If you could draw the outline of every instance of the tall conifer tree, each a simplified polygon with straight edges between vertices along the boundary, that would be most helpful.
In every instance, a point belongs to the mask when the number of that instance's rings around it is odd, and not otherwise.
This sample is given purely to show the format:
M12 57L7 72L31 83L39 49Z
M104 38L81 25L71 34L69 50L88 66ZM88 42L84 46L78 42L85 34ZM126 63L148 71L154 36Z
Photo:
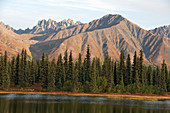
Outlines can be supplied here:
M91 62L90 55L91 57L90 53L90 49L88 44L87 49L87 51L85 61L84 60L85 64L85 79L86 81L90 81L90 75L91 69L90 71L91 66Z
M129 53L127 58L126 65L126 71L125 84L126 85L132 84L132 76L131 63L130 55Z
M56 62L54 58L53 59L50 65L50 73L48 77L48 90L51 91L55 90L55 83L56 69Z
M120 73L119 82L118 84L122 86L124 86L124 82L125 70L124 56L124 52L125 51L121 50L120 59L119 72Z
M91 92L96 93L97 89L97 85L96 78L97 77L96 73L97 75L96 66L95 58L93 58L92 67L91 80L91 89L90 87L91 91Z
M163 60L161 72L161 81L160 82L161 94L163 94L167 91L166 87L165 76L165 69L166 63L165 65L165 60Z

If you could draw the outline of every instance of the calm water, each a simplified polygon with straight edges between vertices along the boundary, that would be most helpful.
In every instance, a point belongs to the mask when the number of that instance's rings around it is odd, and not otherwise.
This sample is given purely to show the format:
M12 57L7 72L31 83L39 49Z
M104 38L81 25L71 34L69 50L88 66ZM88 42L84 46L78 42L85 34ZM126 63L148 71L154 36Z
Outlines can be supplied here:
M0 113L170 113L170 101L160 101L156 102L144 101L126 100L114 99L110 99L102 97L79 97L60 95L62 96L44 95L29 95L3 94L5 95L0 95Z

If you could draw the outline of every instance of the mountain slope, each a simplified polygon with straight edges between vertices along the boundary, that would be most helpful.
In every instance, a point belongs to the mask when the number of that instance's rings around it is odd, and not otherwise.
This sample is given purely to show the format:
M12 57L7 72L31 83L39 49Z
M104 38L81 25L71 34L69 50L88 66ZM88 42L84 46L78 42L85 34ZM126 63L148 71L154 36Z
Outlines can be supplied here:
M66 50L74 52L73 53L73 57L76 58L78 57L78 53L82 53L82 56L85 56L86 52L86 47L89 43L91 50L91 55L92 57L96 57L96 56L102 59L103 59L106 54L108 53L112 58L119 59L119 54L121 50L121 49L125 49L125 54L129 54L133 55L135 51L139 52L140 48L144 50L145 58L145 62L147 63L151 62L152 63L158 64L160 65L162 61L163 56L169 65L170 62L168 58L169 57L164 57L170 55L169 41L164 39L163 37L153 35L153 34L143 29L124 18L120 15L106 15L106 16L88 23L61 30L51 34L50 35L48 34L44 40L30 47L31 51L33 54L34 58L40 58L39 56L41 55L43 51L47 54L49 54L49 58L51 59L54 57L56 57L61 53L63 56Z
M5 50L8 51L8 55L11 57L12 56L16 56L19 51L19 54L24 47L27 51L27 53L30 57L32 56L30 50L29 51L30 44L33 44L37 42L33 40L29 40L30 37L32 37L32 35L19 35L13 32L14 30L13 28L9 26L7 28L1 21L0 26L0 48L3 53Z
M161 35L159 36L170 38L170 25L166 26L164 26L156 28L152 30L149 31L156 35Z
M125 55L130 54L133 60L133 55L135 51L139 52L142 48L144 52L144 61L146 65L151 63L161 65L163 57L169 66L170 62L170 58L168 57L170 54L170 40L159 35L155 35L150 31L145 30L136 25L120 15L113 15L109 14L102 17L102 18L94 20L88 23L83 24L79 22L75 24L72 20L68 20L64 22L58 22L51 20L46 21L46 20L39 21L38 24L31 29L22 30L16 32L14 29L8 30L3 30L5 31L0 30L16 40L20 43L16 45L24 45L20 47L27 48L30 52L34 59L40 59L43 52L49 55L50 60L54 57L57 58L60 53L64 56L65 50L72 51L74 60L77 58L79 53L81 53L84 60L86 52L86 48L89 44L91 53L91 57L99 57L102 61L107 53L116 60L119 60L119 55L121 50L124 49Z

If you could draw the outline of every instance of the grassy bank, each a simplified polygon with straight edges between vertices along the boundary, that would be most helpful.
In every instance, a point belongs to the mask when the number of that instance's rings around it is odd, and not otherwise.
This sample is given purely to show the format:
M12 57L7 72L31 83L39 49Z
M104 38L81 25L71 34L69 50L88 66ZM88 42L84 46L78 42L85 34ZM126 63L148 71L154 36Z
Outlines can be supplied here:
M51 95L62 95L77 96L89 96L100 97L104 97L118 99L122 99L137 100L153 101L166 100L170 100L170 95L159 95L143 94L125 94L109 93L94 93L96 94L88 93L78 93L62 92L34 92L36 91L32 92L28 92L16 91L0 91L0 94L36 94Z

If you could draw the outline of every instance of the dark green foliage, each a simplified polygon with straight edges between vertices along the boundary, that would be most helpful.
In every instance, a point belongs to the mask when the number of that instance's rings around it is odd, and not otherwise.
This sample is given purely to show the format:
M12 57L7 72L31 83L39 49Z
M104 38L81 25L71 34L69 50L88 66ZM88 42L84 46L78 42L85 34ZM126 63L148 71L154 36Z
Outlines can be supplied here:
M88 44L87 49L87 51L85 61L84 60L85 68L85 81L90 81L90 76L91 68L90 70L91 66L91 62L90 55L91 57L90 53L90 49Z
M157 85L157 80L156 77L157 79L156 75L156 71L157 70L153 69L153 85Z
M149 65L147 72L148 84L149 85L153 85L153 74L151 65Z
M29 70L26 69L28 69L27 66L28 66L27 63L27 54L26 50L22 49L21 56L21 64L20 68L21 68L20 72L19 81L19 85L22 87L26 87L26 86L28 82L28 78L27 73L28 75Z
M135 82L136 92L138 92L140 87L139 73L140 69L140 60L141 59L137 58L136 71L135 70L136 75L135 78Z
M15 82L14 81L15 85L19 85L19 79L21 72L21 68L20 61L21 63L20 59L20 55L18 53L16 60L16 67L15 65L16 69Z
M29 62L29 70L30 68L29 72L30 71L28 75L28 82L29 80L28 84L29 82L29 86L31 86L35 84L35 73L36 69L35 71L36 67L35 69L35 63L33 59L31 60L33 61Z
M163 60L161 72L161 77L160 78L161 82L160 80L160 86L161 94L163 94L167 91L166 86L166 79L165 81L166 77L166 67L165 60Z
M131 62L130 55L129 53L126 61L126 69L125 82L125 86L130 85L128 84L132 84L132 73L131 69L132 71L131 66Z
M156 69L154 66L148 66L143 65L143 50L140 51L140 57L138 57L135 51L132 67L131 65L131 61L129 53L126 60L126 66L124 59L124 52L122 49L120 56L120 61L114 62L107 54L102 64L99 58L93 58L92 65L90 58L90 49L88 45L87 49L87 53L83 63L82 61L82 57L80 53L77 60L73 62L72 53L71 51L68 60L67 50L65 53L64 59L62 59L61 53L58 57L57 64L55 59L49 61L48 57L43 53L41 60L34 61L27 58L26 50L22 50L21 54L18 54L16 58L14 56L11 61L8 59L7 52L0 56L0 90L8 90L10 86L10 83L12 83L11 85L23 87L33 87L40 84L42 89L42 91L55 91L53 90L61 91L78 92L82 92L101 93L99 92L108 93L138 93L161 94L165 94L170 91L170 74L168 70L167 66L164 60L161 69L157 65Z
M78 78L79 80L82 84L84 80L83 77L82 63L81 53L79 53L78 64L78 68L77 66L78 70L78 75L79 73Z
M101 76L100 78L100 75L97 79L97 87L98 91L96 92L105 92L106 90L107 83L107 79L106 78Z
M65 74L67 75L66 78L70 78L67 76L69 76L68 69L69 69L68 64L68 57L67 50L66 50L64 58L64 62Z
M92 67L91 78L90 88L91 92L96 93L97 89L97 80L96 82L97 77L96 64L95 58L94 58L92 63Z
M96 58L96 64L97 76L101 76L102 74L101 62L99 58Z
M47 89L48 85L48 81L49 71L49 66L48 55L45 59L44 64L44 65L43 69L44 67L43 71L42 82L42 87L43 89Z
M74 68L74 67L72 55L72 51L71 51L69 56L69 60L68 73L68 80L72 80L71 81L73 80L73 76L74 72L73 74Z
M5 53L4 57L0 57L2 58L1 61L2 65L1 70L1 75L0 76L2 77L1 80L1 88L5 90L9 90L8 89L10 86L10 76L8 72L8 60L7 51L5 51Z
M119 79L118 84L122 86L123 88L124 84L125 70L124 56L124 52L125 51L121 50L120 59L119 72Z
M75 63L75 64L73 78L73 92L78 92L79 90L78 84L79 85L78 81L79 71L78 62Z
M106 56L104 60L103 67L102 65L102 69L103 73L102 71L103 76L105 76L107 80L107 90L106 88L107 92L111 92L111 90L113 86L114 82L113 84L114 81L113 80L114 75L113 77L114 73L113 75L113 64L112 63L114 62L112 62L110 57L107 55Z
M48 78L48 90L51 91L55 90L55 83L56 69L56 63L55 59L53 59L50 65L50 70Z
M12 84L13 83L15 82L15 78L16 70L16 61L15 57L12 57L11 66L11 75L10 76Z
M132 70L133 68L132 73L132 83L136 84L135 85L136 91L137 93L139 89L139 73L140 63L140 59L137 57L136 50L134 56L133 61L133 65Z
M144 86L144 82L143 71L143 50L140 50L140 54L139 63L139 78L140 84L141 82Z
M55 83L56 87L60 90L65 82L66 80L66 76L63 63L62 60L62 55L60 54L58 58L56 71L56 75L55 80L56 78ZM68 76L67 75L67 77L68 77ZM68 81L68 78L67 79Z
M157 65L156 72L155 85L158 85L160 88L161 80L161 76L160 69Z
M118 77L117 72L117 65L115 60L114 67L114 84L117 85L118 84L118 80L117 77L118 79L117 75Z
M136 50L133 58L133 60L132 73L132 83L135 83L136 76L137 72L137 68L136 70L137 66L137 57Z

